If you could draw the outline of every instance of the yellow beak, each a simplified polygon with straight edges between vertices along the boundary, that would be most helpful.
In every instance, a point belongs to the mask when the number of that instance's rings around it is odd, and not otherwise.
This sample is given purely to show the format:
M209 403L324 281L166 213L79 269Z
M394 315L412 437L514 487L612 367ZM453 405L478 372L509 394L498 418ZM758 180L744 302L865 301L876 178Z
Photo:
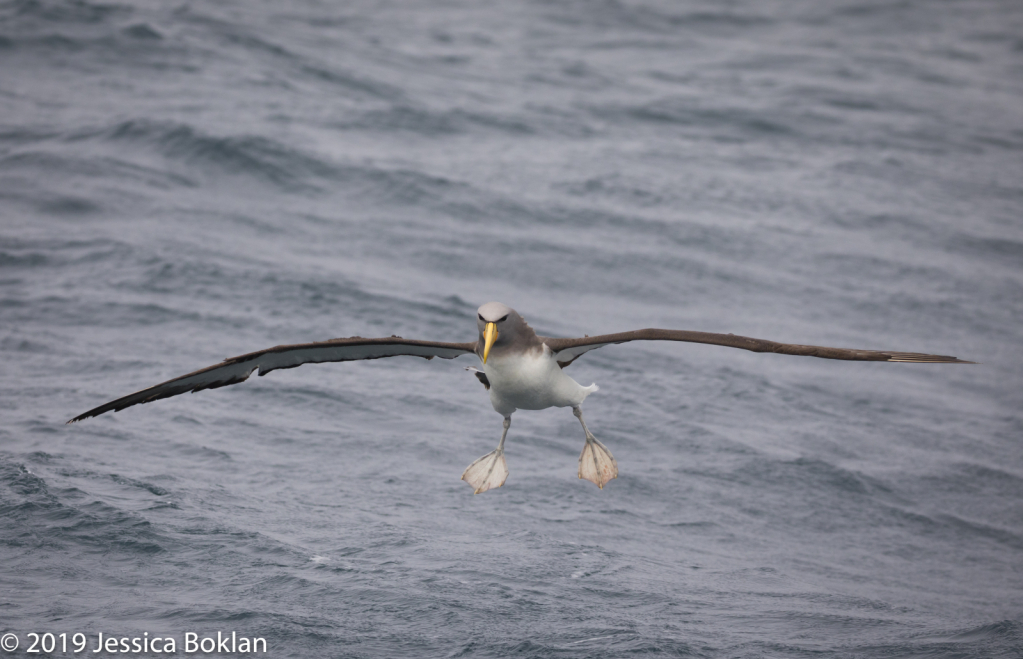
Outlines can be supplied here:
M485 344L483 354L483 363L486 363L490 350L497 338L499 333L497 329L496 324L492 322L488 322L485 327L484 336Z

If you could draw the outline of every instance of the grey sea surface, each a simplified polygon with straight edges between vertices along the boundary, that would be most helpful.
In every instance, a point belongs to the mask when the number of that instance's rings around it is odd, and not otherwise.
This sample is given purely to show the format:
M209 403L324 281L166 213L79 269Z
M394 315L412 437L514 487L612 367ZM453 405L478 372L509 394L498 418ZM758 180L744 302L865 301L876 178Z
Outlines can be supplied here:
M118 637L173 636L182 655L185 633L266 638L270 657L1023 657L1023 4L1013 0L346 2L2 0L0 25L0 633L16 633L24 657L33 631ZM540 334L572 336L655 327L727 332L787 342L955 355L979 366L849 363L684 344L632 343L585 354L567 372L602 388L585 402L588 426L614 453L622 475L602 491L575 475L584 434L568 409L515 413L506 451L511 474L504 487L475 497L459 476L468 463L496 447L502 423L469 367L475 359L396 359L302 367L226 388L168 399L67 426L67 419L109 400L235 355L275 345L357 335L474 341L476 306L493 299L517 308Z

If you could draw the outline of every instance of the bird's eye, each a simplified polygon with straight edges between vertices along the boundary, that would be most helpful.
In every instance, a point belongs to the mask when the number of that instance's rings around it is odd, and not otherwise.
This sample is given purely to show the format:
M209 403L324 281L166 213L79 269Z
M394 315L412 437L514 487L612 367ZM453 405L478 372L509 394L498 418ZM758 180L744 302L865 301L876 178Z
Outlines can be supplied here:
M485 320L482 316L481 314L478 314L479 321L480 320L485 322Z
M503 316L505 317L500 318L497 322L502 322L508 319L508 315Z

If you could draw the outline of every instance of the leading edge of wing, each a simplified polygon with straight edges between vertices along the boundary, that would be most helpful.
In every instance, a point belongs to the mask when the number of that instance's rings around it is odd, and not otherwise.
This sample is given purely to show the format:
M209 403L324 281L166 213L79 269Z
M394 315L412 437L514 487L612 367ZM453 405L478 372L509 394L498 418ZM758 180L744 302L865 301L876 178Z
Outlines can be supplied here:
M293 368L303 364L376 359L395 356L416 356L431 360L434 356L449 359L475 352L476 343L451 343L411 340L393 337L369 339L360 337L342 338L319 342L279 346L226 359L222 362L178 377L120 398L88 411L68 421L69 424L110 411L118 411L137 404L146 403L184 393L216 388L243 382L258 368L260 377L275 370Z
M580 338L543 338L544 342L549 346L561 366L565 367L586 352L606 345L623 343L636 340L656 340L690 342L737 348L760 353L771 353L841 360L919 363L949 363L972 364L976 362L961 360L954 357L919 353L847 349L782 343L730 334L723 334L680 330L644 329L635 331Z

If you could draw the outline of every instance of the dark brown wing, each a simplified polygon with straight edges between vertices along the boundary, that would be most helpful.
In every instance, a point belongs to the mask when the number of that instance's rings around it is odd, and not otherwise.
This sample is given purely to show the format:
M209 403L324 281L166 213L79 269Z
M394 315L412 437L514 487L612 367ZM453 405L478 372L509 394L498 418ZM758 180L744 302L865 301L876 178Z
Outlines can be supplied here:
M585 352L607 345L639 340L677 341L715 345L738 348L755 352L805 356L841 360L922 363L975 363L953 357L916 353L860 350L780 343L771 341L734 335L680 330L644 329L635 331L580 338L546 338L542 339L551 349L560 365L565 368Z
M150 402L184 393L216 388L243 382L257 369L261 377L274 370L292 368L309 363L337 362L375 359L405 355L422 357L429 360L435 357L451 359L464 354L474 354L476 343L449 343L409 340L398 337L370 339L352 337L312 343L280 346L227 359L221 363L187 374L110 402L77 416L67 423L71 423L112 411L117 411L133 405Z

